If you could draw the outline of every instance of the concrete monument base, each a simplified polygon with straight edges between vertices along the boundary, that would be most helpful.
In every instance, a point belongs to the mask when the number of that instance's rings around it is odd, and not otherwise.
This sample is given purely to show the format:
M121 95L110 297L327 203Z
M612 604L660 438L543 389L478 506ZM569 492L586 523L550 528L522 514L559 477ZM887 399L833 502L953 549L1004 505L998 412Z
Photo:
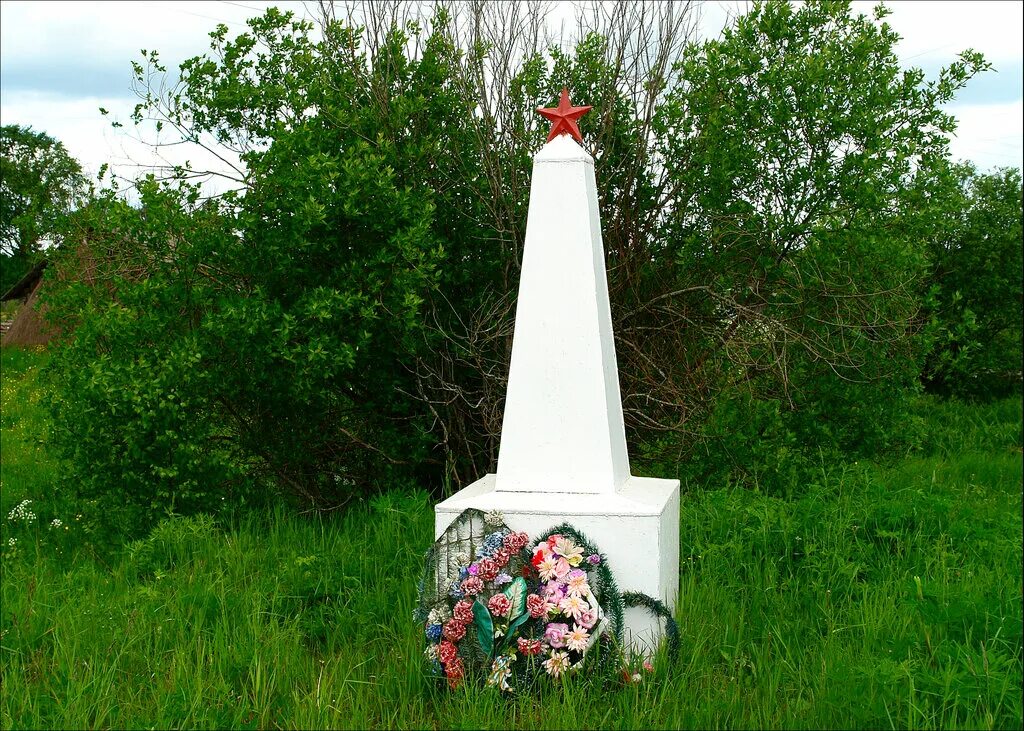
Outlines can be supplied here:
M567 521L588 538L607 558L620 590L643 592L664 602L670 610L674 610L679 588L678 564L679 546L679 480L629 477L621 489L613 493L558 492L557 485L547 487L545 492L495 491L495 474L488 474L437 505L435 509L435 540L440 537L457 516L468 508L501 511L509 528L527 533L533 538L540 538L540 532ZM662 636L661 623L642 608L632 608L625 613L624 640L637 652L650 655Z

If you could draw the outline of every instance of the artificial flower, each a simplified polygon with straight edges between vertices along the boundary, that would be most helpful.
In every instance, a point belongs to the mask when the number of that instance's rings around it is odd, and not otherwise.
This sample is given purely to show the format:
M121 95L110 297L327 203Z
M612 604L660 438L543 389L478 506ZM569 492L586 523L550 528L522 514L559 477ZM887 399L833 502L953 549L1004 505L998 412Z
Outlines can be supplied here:
M584 652L587 646L589 639L589 635L586 629L575 623L572 630L565 635L566 645L569 650L574 650L580 652Z
M486 525L495 526L503 525L504 519L502 512L497 510L491 510L484 514L484 521Z
M446 604L439 604L430 610L428 614L427 621L428 624L443 624L446 620L451 618L452 614L451 611Z
M474 596L480 593L483 588L483 581L477 576L472 576L462 581L461 586L466 595Z
M555 577L560 580L567 576L567 575L571 569L571 564L564 558L558 558L555 564Z
M553 556L549 556L540 562L537 568L541 579L547 581L554 580L557 576L558 561L562 559L557 559Z
M492 686L497 686L501 690L512 690L507 682L512 672L511 664L514 659L513 655L501 655L492 663L491 672L487 680L487 685Z
M591 610L582 612L578 620L580 625L589 630L596 624L598 617L596 612Z
M559 609L565 614L572 617L578 621L584 611L590 609L589 605L578 595L570 595L564 597L559 603Z
M535 619L545 616L549 604L545 598L535 594L529 594L526 599L526 607L531 617Z
M550 602L557 604L565 595L565 589L556 581L548 581L543 588L543 596Z
M450 688L455 689L459 684L464 675L464 668L462 658L456 657L453 661L445 665L445 671Z
M487 607L493 615L497 617L506 617L511 609L511 602L509 598L503 594L499 593L492 596L488 601Z
M485 581L491 581L496 577L500 569L499 563L490 558L483 558L478 563L478 577Z
M512 583L513 579L510 575L504 572L500 572L495 578L493 583L497 586L501 586L508 583Z
M454 660L457 656L457 648L451 641L443 640L437 645L437 658L446 665Z
M441 624L427 624L425 628L425 634L428 641L432 643L436 643L441 639L443 628Z
M453 611L454 619L463 624L469 624L473 622L472 603L464 600L457 602Z
M573 569L567 576L567 583L566 585L567 593L579 596L583 595L589 588L586 573L579 569Z
M596 565L600 564L601 560L600 555L596 554L592 554L587 557L587 562L592 565Z
M540 640L532 639L528 639L520 637L517 641L518 648L524 655L531 656L539 654L542 649L542 644Z
M480 574L480 568L478 563L473 563L468 566L467 572L469 575L476 576Z
M508 562L511 557L510 551L503 547L495 551L494 555L494 559L499 566L500 567L504 567Z
M454 618L445 623L443 630L443 634L445 638L453 642L457 642L465 636L466 630L466 625Z
M569 658L567 652L562 652L552 651L548 660L544 661L543 666L548 673L554 677L559 677L569 666Z
M549 623L546 628L544 637L547 644L554 648L561 648L565 646L565 635L568 631L568 625L563 623Z
M564 558L573 566L578 566L582 559L582 549L578 546L570 539L560 536L556 540L553 548L554 552Z
M551 556L551 553L545 544L541 544L534 552L531 562L534 567L538 567L545 560Z

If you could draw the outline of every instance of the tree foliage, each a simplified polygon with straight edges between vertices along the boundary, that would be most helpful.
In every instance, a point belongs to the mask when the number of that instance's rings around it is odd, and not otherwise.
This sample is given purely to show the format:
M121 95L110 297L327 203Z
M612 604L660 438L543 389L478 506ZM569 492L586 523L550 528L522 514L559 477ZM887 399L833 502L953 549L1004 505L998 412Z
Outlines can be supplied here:
M1022 217L1024 206L1020 169L1003 169L981 175L969 165L952 166L943 177L950 189L940 231L929 239L934 292L930 307L935 323L935 345L925 368L926 386L938 392L972 397L998 395L1020 389L1024 311L1024 277Z
M67 151L63 144L45 133L16 125L0 126L0 255L5 260L1 288L4 292L17 278L16 273L26 271L44 240L57 241L60 219L79 205L88 186L80 165Z
M151 52L136 66L137 124L155 124L222 157L233 191L205 201L192 182L211 173L182 165L141 186L142 209L128 209L109 195L77 220L99 287L65 286L61 309L80 324L51 369L58 388L56 440L97 499L127 490L138 512L194 508L284 490L310 507L337 507L361 493L408 479L461 484L493 468L499 434L533 154L546 134L533 108L552 104L562 86L596 109L580 125L596 164L624 405L636 464L712 480L736 477L773 490L794 484L823 450L871 451L894 441L905 395L915 385L927 340L920 305L927 287L927 250L921 232L937 214L929 202L953 122L940 107L986 62L969 51L931 82L918 71L901 71L881 8L873 19L853 14L846 2L758 3L718 39L697 44L686 5L595 4L571 48L546 41L540 11L520 4L438 4L429 18L402 18L411 4L371 4L364 19L339 18L325 5L319 29L271 8L234 39L222 25L211 34L211 52L183 63L177 85L162 91L159 56Z

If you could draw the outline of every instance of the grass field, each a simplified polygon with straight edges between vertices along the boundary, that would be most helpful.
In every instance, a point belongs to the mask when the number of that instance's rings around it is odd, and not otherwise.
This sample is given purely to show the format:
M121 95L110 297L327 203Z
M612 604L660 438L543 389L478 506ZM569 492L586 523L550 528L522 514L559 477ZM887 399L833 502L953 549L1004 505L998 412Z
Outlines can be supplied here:
M3 352L2 415L2 583L0 724L4 728L146 727L230 728L1020 728L1022 721L1022 445L1020 400L978 406L922 400L918 409L931 428L923 452L886 467L863 463L823 465L819 479L799 499L783 500L733 488L685 490L681 510L682 577L677 617L682 637L681 658L671 666L662 658L643 683L614 689L591 687L579 676L537 698L502 699L491 692L438 692L423 674L421 633L411 620L421 556L432 538L432 503L426 492L383 495L331 520L267 514L224 528L205 518L171 519L125 550L106 550L52 493L54 465L45 452L45 428L36 381L43 355ZM34 520L7 517L27 498Z

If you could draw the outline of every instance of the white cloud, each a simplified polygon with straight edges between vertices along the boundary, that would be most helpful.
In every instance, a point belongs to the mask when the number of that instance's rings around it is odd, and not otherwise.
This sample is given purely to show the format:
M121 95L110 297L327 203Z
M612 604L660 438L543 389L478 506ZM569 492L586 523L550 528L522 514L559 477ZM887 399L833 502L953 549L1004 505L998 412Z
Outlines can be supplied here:
M948 108L958 119L958 130L951 142L951 151L954 158L969 159L982 171L995 167L1023 167L1024 163L1022 152L1022 141L1024 137L1024 102L1019 99L1010 103L977 105L959 105Z
M63 143L70 154L80 162L87 175L95 177L104 163L109 164L111 173L131 179L147 172L158 172L157 166L179 164L190 161L194 169L230 172L228 167L194 145L157 149L140 141L129 116L134 106L133 101L122 98L85 97L72 99L31 92L19 92L5 96L2 118L4 124L18 124L46 132ZM215 179L205 189L210 195L231 188L229 182ZM116 129L111 126L113 120L121 121L124 127ZM150 141L158 141L151 131L143 137ZM107 108L109 116L100 115L99 107ZM45 127L36 121L45 119ZM238 159L228 155L233 164Z
M893 12L885 20L903 38L896 49L901 61L919 65L932 60L948 63L960 52L969 48L982 51L990 61L1003 61L1020 58L1022 53L1022 24L1024 20L1024 4L1018 2L971 0L929 0L920 2L888 2L884 4ZM866 14L877 4L877 0L854 2L855 9Z

